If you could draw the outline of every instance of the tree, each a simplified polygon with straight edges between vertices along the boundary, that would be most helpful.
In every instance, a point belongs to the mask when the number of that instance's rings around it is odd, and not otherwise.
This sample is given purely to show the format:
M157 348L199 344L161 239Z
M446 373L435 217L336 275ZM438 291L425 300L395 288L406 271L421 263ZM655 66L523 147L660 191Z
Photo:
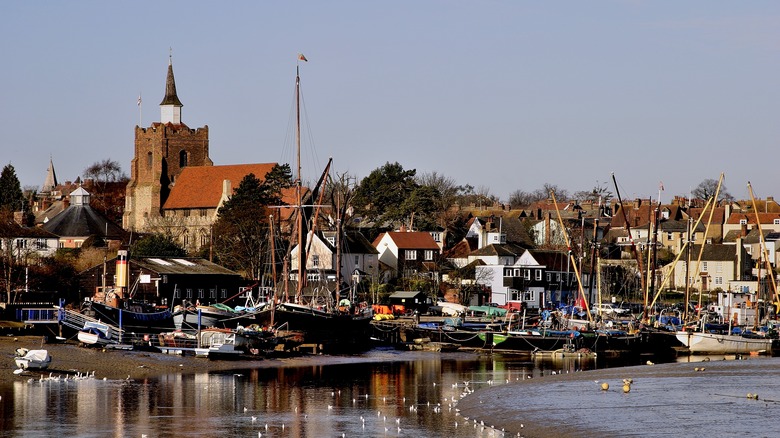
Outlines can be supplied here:
M714 196L718 186L718 180L708 178L704 180L692 191L692 195L696 198L706 200ZM733 200L733 196L727 191L725 184L721 184L721 186L717 201L729 201Z
M357 212L368 220L376 222L381 225L387 222L396 222L404 219L405 212L399 208L410 194L418 185L414 178L417 170L404 170L402 166L396 162L392 164L388 162L384 165L373 171L361 181L355 192L354 204Z
M510 194L509 199L509 203L510 207L515 209L520 208L526 207L536 201L536 197L533 193L520 190L516 190Z
M285 186L285 177L287 173L283 168L270 171L266 178L267 184L263 184L255 175L250 173L244 177L229 200L223 204L218 213L218 219L213 226L212 234L214 238L213 246L216 259L228 268L243 272L249 278L258 279L264 274L266 260L270 257L269 244L269 222L268 218L271 213L268 205L278 205L281 201L281 188Z
M169 235L156 233L145 236L132 245L129 252L136 257L181 257L186 256L186 251Z
M595 186L591 190L587 191L579 191L574 194L574 198L580 201L588 201L594 203L601 201L602 204L606 204L612 198L613 194L608 188L606 183L601 183L597 181ZM556 198L558 195L556 192Z
M0 209L6 209L12 212L20 211L24 210L25 201L19 180L18 179L14 168L11 164L7 164L2 170L0 174Z
M118 182L125 181L129 178L122 171L120 164L117 162L109 159L105 159L94 163L83 171L83 178L88 178L100 183L105 187L105 184L109 182Z

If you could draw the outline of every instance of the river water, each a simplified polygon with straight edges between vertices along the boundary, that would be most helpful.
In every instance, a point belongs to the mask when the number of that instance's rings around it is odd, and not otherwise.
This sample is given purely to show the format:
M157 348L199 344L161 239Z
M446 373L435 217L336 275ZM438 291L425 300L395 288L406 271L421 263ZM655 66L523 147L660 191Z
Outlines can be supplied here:
M565 361L533 360L523 356L465 353L408 352L377 348L357 358L355 363L318 366L271 368L191 375L169 375L142 381L55 378L20 380L0 387L0 437L307 437L378 436L477 437L504 436L500 431L464 419L458 412L457 401L471 392L505 385L518 387L511 392L514 401L503 409L510 409L526 400L540 400L540 395L531 386L513 385L524 380L567 374L622 364L602 364L592 360L569 359Z
M594 361L558 363L535 362L523 357L456 352L448 353L398 351L391 349L376 349L356 358L356 363L335 365L244 370L232 372L189 375L169 375L143 381L104 380L91 378L77 379L37 379L21 380L0 388L2 414L0 437L115 437L220 436L243 437L273 436L306 437L371 436L421 436L442 437L475 436L475 430L459 424L454 403L465 394L477 389L556 372L571 372L597 367Z

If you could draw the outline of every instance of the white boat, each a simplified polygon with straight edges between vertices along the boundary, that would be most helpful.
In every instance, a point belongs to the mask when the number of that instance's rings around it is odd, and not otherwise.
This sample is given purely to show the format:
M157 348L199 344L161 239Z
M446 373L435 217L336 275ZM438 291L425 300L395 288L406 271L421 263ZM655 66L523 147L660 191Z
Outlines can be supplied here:
M15 363L19 370L42 370L47 369L52 359L47 350L33 350L19 349L15 358Z
M87 345L106 345L113 342L111 338L110 329L108 325L100 322L87 321L82 329L78 333L78 341Z
M678 331L675 336L683 345L687 347L692 354L747 354L752 353L771 354L773 339L762 337L755 335L749 336L734 334L726 334L706 332Z

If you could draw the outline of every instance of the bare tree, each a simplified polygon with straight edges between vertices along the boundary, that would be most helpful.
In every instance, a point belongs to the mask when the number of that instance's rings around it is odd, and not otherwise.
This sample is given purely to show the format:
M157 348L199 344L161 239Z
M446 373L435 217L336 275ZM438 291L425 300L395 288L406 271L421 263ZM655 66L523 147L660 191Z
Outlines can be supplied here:
M692 191L692 195L696 198L706 200L714 196L718 186L718 180L708 178L704 180ZM718 201L730 201L734 199L732 195L727 190L725 184L721 184L720 193L719 191Z
M129 178L123 172L119 163L109 159L105 159L94 163L83 171L83 177L92 179L99 183L102 183L105 187L105 183L126 181Z

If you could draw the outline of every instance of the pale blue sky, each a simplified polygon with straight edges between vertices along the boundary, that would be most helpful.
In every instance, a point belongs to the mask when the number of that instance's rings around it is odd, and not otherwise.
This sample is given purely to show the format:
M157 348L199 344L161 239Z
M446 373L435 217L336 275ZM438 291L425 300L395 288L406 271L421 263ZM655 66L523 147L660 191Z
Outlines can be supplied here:
M321 163L333 155L335 170L363 177L389 160L423 172L437 171L461 183L489 189L504 201L516 189L532 191L549 182L573 192L608 182L615 171L623 197L656 196L660 180L665 184L664 201L724 172L727 189L737 198L747 198L746 182L750 179L756 196L780 195L777 154L780 137L780 1L435 1L163 1L106 2L102 1L0 2L0 132L0 164L12 163L23 186L41 186L51 155L60 181L74 179L90 164L108 157L119 162L129 176L135 125L139 124L138 95L143 97L142 126L158 121L170 46L173 50L173 62L183 121L191 128L209 125L211 157L216 164L287 161L296 54L301 51L309 60L301 69L309 135ZM304 175L318 173L318 163L304 168Z

